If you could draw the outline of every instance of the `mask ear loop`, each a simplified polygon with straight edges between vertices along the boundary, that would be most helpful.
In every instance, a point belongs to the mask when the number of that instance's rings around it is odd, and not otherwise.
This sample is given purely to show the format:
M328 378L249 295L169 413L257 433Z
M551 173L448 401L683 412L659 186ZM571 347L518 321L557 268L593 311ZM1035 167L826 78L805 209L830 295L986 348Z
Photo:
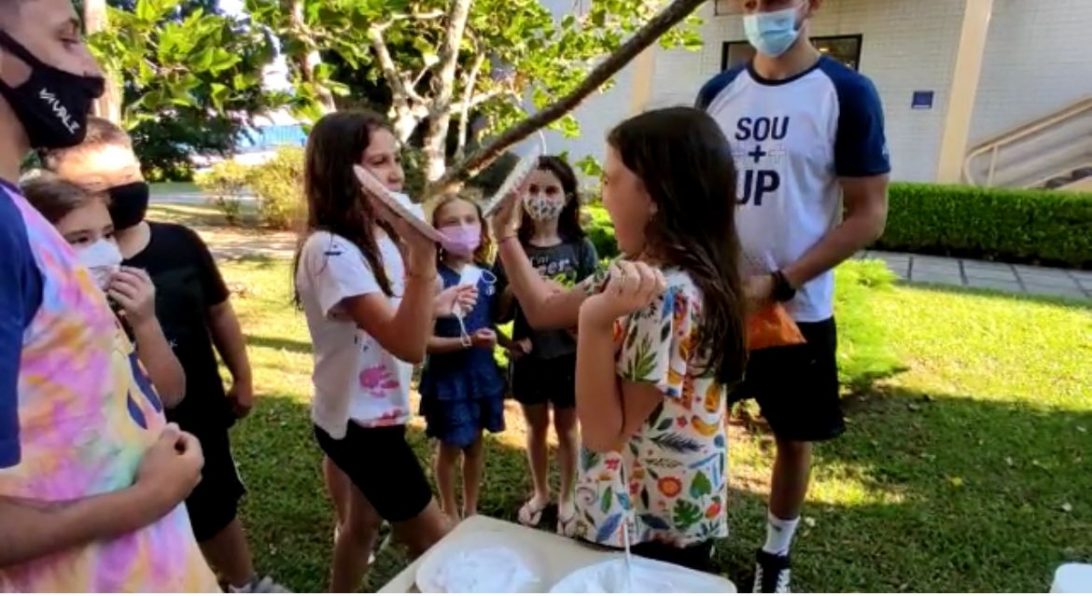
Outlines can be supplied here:
M485 293L488 297L494 295L495 291L495 285L498 280L494 273L486 269L482 269L482 280L486 283Z
M452 309L452 313L456 319L460 327L460 342L462 346L467 348L472 347L473 342L466 328L464 320L464 314L461 305L457 305Z

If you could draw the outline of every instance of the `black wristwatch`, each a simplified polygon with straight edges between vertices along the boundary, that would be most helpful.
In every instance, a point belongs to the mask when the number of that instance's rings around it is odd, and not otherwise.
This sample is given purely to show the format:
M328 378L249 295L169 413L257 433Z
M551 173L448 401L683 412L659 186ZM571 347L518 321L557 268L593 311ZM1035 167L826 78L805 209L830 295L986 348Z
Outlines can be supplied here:
M772 297L775 302L782 303L791 301L796 295L797 289L792 286L782 271L779 270L772 273L773 283Z

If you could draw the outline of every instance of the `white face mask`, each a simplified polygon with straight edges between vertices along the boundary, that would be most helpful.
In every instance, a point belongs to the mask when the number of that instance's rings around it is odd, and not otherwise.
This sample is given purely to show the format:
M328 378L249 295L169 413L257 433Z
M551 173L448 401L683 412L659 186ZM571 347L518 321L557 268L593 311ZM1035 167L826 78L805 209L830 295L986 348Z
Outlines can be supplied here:
M104 239L101 239L92 244L77 250L77 258L80 263L89 270L97 286L105 291L113 276L119 270L123 259L117 245Z

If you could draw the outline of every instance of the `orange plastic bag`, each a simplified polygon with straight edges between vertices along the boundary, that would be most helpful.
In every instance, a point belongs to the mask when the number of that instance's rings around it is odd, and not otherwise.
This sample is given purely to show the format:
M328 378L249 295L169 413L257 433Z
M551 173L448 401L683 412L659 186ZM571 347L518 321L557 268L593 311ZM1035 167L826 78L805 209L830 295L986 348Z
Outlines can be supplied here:
M776 303L750 314L746 317L747 339L747 346L749 350L756 350L773 347L802 344L806 341L799 328L781 304Z

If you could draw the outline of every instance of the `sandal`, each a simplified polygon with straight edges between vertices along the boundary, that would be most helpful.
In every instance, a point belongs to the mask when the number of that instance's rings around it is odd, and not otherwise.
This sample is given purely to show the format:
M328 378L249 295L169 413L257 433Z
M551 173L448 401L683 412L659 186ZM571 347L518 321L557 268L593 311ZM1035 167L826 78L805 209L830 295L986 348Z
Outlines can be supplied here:
M541 521L543 513L549 505L548 500L539 507L535 507L533 496L520 507L518 514L518 519L519 523L525 526L535 528Z
M571 537L572 524L576 521L577 515L575 507L572 503L566 504L559 504L558 508L557 533L562 536Z

